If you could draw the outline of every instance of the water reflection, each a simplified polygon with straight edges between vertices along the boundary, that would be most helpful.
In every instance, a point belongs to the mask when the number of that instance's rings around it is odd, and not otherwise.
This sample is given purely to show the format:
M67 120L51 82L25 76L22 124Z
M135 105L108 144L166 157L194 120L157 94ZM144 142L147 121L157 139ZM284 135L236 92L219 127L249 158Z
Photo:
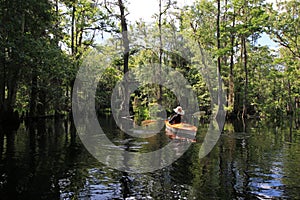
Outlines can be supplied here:
M138 174L126 173L111 169L100 163L87 152L76 134L74 126L69 120L62 119L60 120L42 120L29 123L30 125L21 124L18 130L0 127L0 199L137 199L275 199L279 198L290 199L300 198L299 190L300 174L299 164L300 160L300 132L296 130L288 123L284 127L273 126L268 123L254 121L247 124L233 123L225 124L225 130L217 144L206 157L199 159L199 151L208 126L202 124L199 128L197 143L192 143L188 151L173 164L163 169L150 173ZM102 127L114 144L118 145L135 152L147 152L158 149L167 144L171 140L163 131L155 136L148 139L136 139L128 136L118 129L111 117L103 117L100 121ZM178 145L184 141L178 140Z
M280 162L275 162L271 163L272 165L271 169L267 171L266 171L258 166L255 167L253 172L251 172L249 186L252 191L251 193L257 196L259 196L263 198L273 198L277 197L278 198L282 197L281 198L285 197L284 192L284 186L282 182L283 175L282 168L283 167L282 162L278 161Z

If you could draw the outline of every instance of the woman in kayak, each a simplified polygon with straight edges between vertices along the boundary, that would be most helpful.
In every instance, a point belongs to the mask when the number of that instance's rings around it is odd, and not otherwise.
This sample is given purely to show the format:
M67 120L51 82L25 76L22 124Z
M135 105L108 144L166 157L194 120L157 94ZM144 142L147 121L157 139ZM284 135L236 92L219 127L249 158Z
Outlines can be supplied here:
M184 114L184 111L183 111L181 106L178 106L174 109L173 109L175 113L169 120L169 123L172 124L176 124L181 123L181 119Z

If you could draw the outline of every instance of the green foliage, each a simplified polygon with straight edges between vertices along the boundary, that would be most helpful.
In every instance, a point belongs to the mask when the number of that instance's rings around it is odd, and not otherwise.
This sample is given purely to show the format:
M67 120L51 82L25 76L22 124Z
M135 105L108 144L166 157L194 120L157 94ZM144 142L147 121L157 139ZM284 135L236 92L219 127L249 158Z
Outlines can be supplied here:
M122 76L121 72L112 67L107 67L104 72L103 72L98 84L96 94L96 109L99 110L103 110L106 108L110 108L112 92L117 82L121 80Z
M300 19L299 15L300 11L300 2L297 0L292 0L284 2L278 2L277 4L278 10L271 10L269 15L271 16L270 18L271 24L268 31L271 35L273 39L285 48L292 53L293 56L299 59L300 57L300 40L299 36L300 30Z
M230 113L241 114L245 101L250 115L254 114L272 117L288 114L299 115L300 102L300 69L300 40L299 1L295 0L277 3L277 9L261 0L255 1L234 0L221 2L220 19L220 47L217 46L217 15L218 11L216 2L207 0L197 1L183 9L171 10L175 2L167 6L166 12L155 16L162 22L148 23L141 21L129 25L132 33L128 35L130 40L130 48L129 69L133 70L137 79L144 80L150 77L144 66L158 64L169 67L181 73L189 82L198 99L200 109L211 113L211 100L217 98L211 92L217 90L217 83L208 82L207 78L216 76L216 60L220 57L221 65L221 73L224 84L224 89L232 100L225 109ZM31 0L2 0L0 6L0 109L4 110L10 108L22 112L30 112L34 115L45 115L70 111L72 85L79 67L91 49L96 49L100 52L96 59L102 59L106 68L100 79L96 95L97 109L110 108L110 97L115 84L122 79L123 59L122 42L119 37L119 27L115 26L116 20L103 5L86 0L35 1ZM157 96L161 95L161 104L169 112L178 104L178 100L170 89L162 87L162 94L158 94L160 86L144 82L132 95L131 100L134 112L142 119L147 119L152 115L148 110L159 102ZM263 32L270 35L272 39L281 46L275 53L269 47L257 45L257 41ZM103 32L115 32L105 43L96 45L96 41ZM211 63L202 62L207 54L212 58ZM202 63L200 67L207 73L200 74L196 62ZM206 52L199 56L199 49ZM176 42L174 38L184 38Z

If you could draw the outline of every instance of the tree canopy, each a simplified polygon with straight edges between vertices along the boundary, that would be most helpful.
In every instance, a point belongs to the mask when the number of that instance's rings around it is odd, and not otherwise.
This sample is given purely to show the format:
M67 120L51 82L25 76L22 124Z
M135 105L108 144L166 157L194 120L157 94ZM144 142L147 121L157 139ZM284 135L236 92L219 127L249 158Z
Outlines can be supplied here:
M97 50L100 58L105 60L106 70L99 82L96 97L97 109L101 112L110 108L111 95L116 83L122 79L123 74L130 70L157 63L161 66L167 66L181 73L189 82L198 99L200 111L205 111L208 115L212 112L210 88L217 90L217 85L211 85L197 69L196 59L206 67L202 55L196 54L196 50L210 56L220 79L223 84L222 88L226 94L226 103L223 109L227 111L227 117L266 117L279 118L289 114L299 118L300 72L300 36L299 1L295 0L285 1L272 5L263 0L225 0L204 0L196 1L190 6L178 7L176 2L165 0L157 1L158 9L153 22L147 22L140 20L129 22L126 17L128 12L128 1L55 0L51 1L45 0L36 1L30 0L0 0L0 120L17 119L22 116L33 117L66 114L71 110L71 97L73 84L78 70L84 59L88 58L89 52ZM124 101L130 101L129 108L133 114L149 118L149 106L159 103L169 112L179 103L170 89L154 84L147 84L140 87ZM279 46L276 50L265 44L258 42L262 34L268 35ZM179 53L179 49L185 49L185 55ZM144 74L135 73L137 77Z

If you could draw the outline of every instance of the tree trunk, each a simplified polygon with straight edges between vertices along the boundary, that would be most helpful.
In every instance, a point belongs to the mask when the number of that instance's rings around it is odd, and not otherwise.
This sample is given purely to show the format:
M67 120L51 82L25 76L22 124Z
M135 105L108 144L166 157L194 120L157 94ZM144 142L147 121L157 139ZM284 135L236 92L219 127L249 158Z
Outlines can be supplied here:
M130 49L129 46L128 31L125 12L125 7L122 0L118 0L119 7L121 15L120 14L121 24L122 38L124 50L123 54L124 58L123 62L124 66L124 74L128 72L129 54Z
M125 8L124 4L122 0L118 0L118 4L120 11L121 29L122 35L123 49L124 47L123 54L123 71L124 75L128 72L129 68L129 53L130 49L129 47L128 30L127 25L125 12ZM128 87L130 83L127 83L126 76L124 76L125 80L125 83L122 88L121 91L123 94L123 99L121 105L121 116L125 116L127 112L128 114L129 108L129 102L130 98L128 92L129 92L129 88Z
M234 90L234 75L233 71L234 67L234 57L235 53L234 48L235 35L234 32L231 32L231 36L230 41L231 39L231 48L230 63L229 86L228 102L228 106L231 108L232 108L231 114L237 113L236 112L234 104L235 99ZM234 11L233 22L232 29L236 28L235 27L235 13Z
M76 24L75 19L76 8L75 5L75 0L74 0L72 6L72 15L71 24L72 22L71 27L71 53L73 57L75 54L75 43L74 45L75 39L75 22Z
M37 106L37 110L38 116L46 116L46 95L47 93L45 89L44 88L40 88L38 94L39 104Z
M220 131L222 131L224 127L224 121L226 113L225 113L223 104L225 101L225 99L223 99L223 93L222 82L221 69L222 71L221 64L221 57L222 56L218 55L217 62L217 67L218 85L218 110L216 118L219 128ZM218 0L217 5L218 3L217 22L217 44L218 54L220 51L221 47L220 28L220 19L221 11L220 0Z
M75 25L76 27L75 15L76 11L75 0L73 0L72 3L72 10L71 27L71 54L74 59L76 54L75 49ZM70 84L69 86L71 89L70 94L70 98L72 98L73 90L73 86L75 81L75 77L71 77L71 79L69 83ZM74 69L77 65L76 62L75 60L74 67Z
M223 105L223 101L222 97L223 97L222 85L221 68L221 59L220 55L218 55L217 62L217 67L218 85L218 101L219 111L223 111L224 109ZM217 46L218 52L221 48L220 35L220 11L220 0L218 0L218 4L217 21Z
M5 54L2 54L5 56L1 57L1 62L2 60L0 67L1 67L0 74L0 121L1 123L4 119L6 114L5 114L4 110L5 94L5 87L6 71L6 63ZM3 50L4 52L4 49Z
M29 107L29 115L30 117L34 117L36 116L36 112L37 102L38 92L37 88L38 86L37 81L38 83L37 75L35 71L36 70L33 70L31 86L30 102ZM36 67L35 65L34 67Z
M0 71L0 109L3 105L5 100L5 88L6 82L5 84L6 76L6 60L4 55L1 59L2 62L1 67L2 69ZM5 56L5 53L4 54Z
M287 114L292 116L294 112L292 99L292 95L291 86L290 79L288 79L288 84L287 82L288 86L288 103L287 110Z
M159 0L159 17L158 21L159 35L159 67L157 77L159 78L161 73L162 63L163 49L162 32L162 14L163 16L162 7L162 0ZM158 87L157 99L157 103L161 105L162 101L162 87L160 84Z
M244 87L243 104L243 108L242 117L245 118L247 117L247 113L248 99L247 101L248 95L248 70L247 66L248 58L246 44L246 38L244 35L242 38L243 54L243 63L245 76Z
M13 107L15 105L17 92L17 86L18 80L17 82L19 75L19 71L18 66L17 66L13 65L15 66L10 66L11 69L9 75L8 73L7 86L7 102L10 107Z

